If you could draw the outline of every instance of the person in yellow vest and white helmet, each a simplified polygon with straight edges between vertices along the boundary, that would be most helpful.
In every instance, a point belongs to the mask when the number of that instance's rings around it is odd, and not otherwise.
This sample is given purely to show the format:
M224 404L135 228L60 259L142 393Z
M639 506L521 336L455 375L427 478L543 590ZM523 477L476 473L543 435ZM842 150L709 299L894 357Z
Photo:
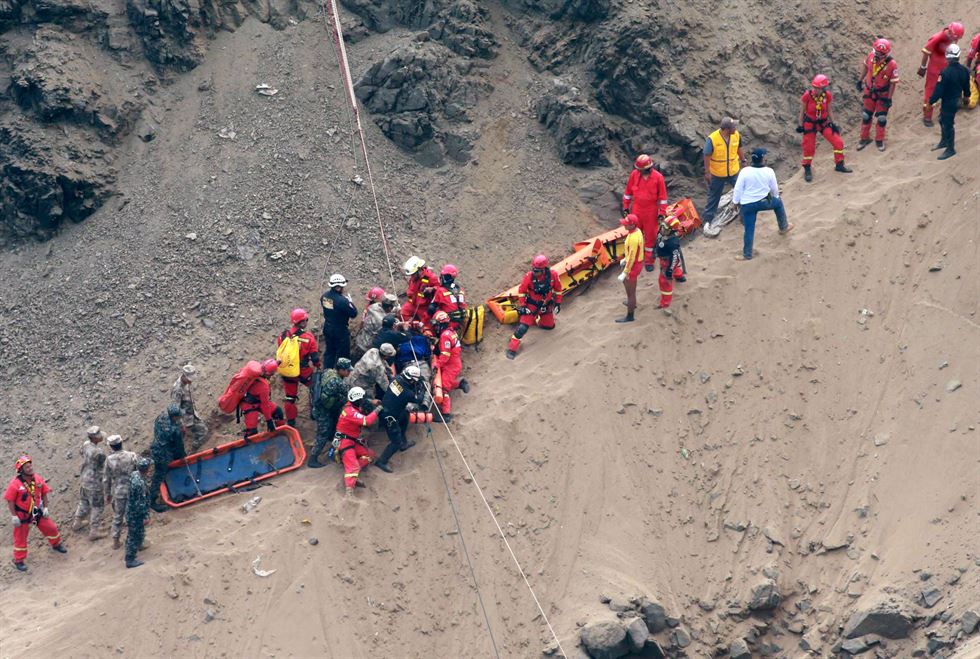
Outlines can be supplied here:
M719 202L726 185L734 188L741 165L745 163L745 157L741 144L736 120L726 116L721 121L720 128L709 135L705 143L703 152L705 175L708 191L706 204L702 216L705 228L709 227L717 212Z

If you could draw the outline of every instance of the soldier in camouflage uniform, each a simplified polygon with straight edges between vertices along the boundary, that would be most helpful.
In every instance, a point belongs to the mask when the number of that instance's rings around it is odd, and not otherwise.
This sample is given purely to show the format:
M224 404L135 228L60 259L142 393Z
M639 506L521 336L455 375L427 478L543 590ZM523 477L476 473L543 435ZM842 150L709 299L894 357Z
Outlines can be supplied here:
M118 434L108 437L108 443L111 451L106 460L104 479L104 490L105 500L107 504L111 502L113 513L113 518L111 526L111 536L113 540L113 548L118 549L121 545L120 539L122 526L124 521L129 494L130 476L136 469L138 456L130 451L122 450L122 438Z
M362 355L372 348L374 341L382 327L384 317L389 314L397 315L400 311L396 296L390 293L385 293L380 301L375 301L366 308L360 330L354 340L355 349Z
M348 387L362 387L370 398L380 398L387 389L393 373L393 365L396 352L394 347L388 343L384 343L378 348L372 348L365 353L354 367L351 374L344 380Z
M104 510L103 489L103 475L106 456L102 444L106 434L97 426L93 426L87 429L87 439L81 446L82 465L79 501L75 514L73 530L77 531L89 524L89 536L92 541L106 536L102 526L102 519Z
M344 380L351 375L352 365L348 358L339 358L336 363L336 369L327 369L319 375L320 379L319 396L314 404L314 412L317 423L317 430L315 442L308 461L308 467L317 468L326 466L318 461L320 454L332 440L340 413L347 401L348 386Z
M193 366L188 364L182 367L181 375L174 384L171 390L171 396L172 402L178 405L184 413L180 420L186 435L190 440L191 451L195 451L204 444L208 430L206 423L198 416L195 410L192 393L192 382L196 380L199 371Z
M182 411L179 405L171 403L166 410L157 417L154 424L154 439L151 444L150 449L154 465L154 471L150 488L150 507L157 512L166 512L166 507L158 499L160 495L160 487L164 480L171 461L182 458L186 456L183 441L183 427L181 423Z
M137 552L143 547L145 536L145 523L149 515L150 496L146 481L146 476L152 462L147 458L143 457L137 461L137 470L130 475L129 482L129 491L126 511L127 525L128 529L125 552L125 563L127 568L133 568L143 565L142 561L136 560Z

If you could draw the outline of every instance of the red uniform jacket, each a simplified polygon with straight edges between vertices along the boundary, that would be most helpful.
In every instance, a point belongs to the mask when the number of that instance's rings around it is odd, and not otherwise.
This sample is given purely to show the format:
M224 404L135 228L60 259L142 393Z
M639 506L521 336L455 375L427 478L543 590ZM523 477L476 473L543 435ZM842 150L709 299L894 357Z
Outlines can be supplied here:
M245 411L257 409L267 421L272 419L272 415L278 406L270 400L270 386L268 380L263 377L259 377L248 388L241 404L241 409Z
M525 297L525 303L530 301L532 306L539 308L549 303L561 304L562 296L560 279L557 273L549 268L550 279L547 275L536 279L534 270L528 271L525 275L519 287L519 294Z
M435 357L437 367L447 372L453 372L457 373L462 369L461 358L461 344L456 332L449 327L440 334L439 340L438 351Z
M319 368L320 364L320 357L318 345L316 339L313 334L308 331L299 332L298 328L294 325L280 334L277 338L277 347L286 337L299 336L300 372L300 378L307 378L313 372L314 368ZM309 366L311 362L314 366Z
M891 83L899 81L897 62L890 56L882 60L876 60L874 50L866 57L866 72L863 80L867 96L868 91L873 99L889 99L889 90Z
M378 411L373 411L368 416L360 412L352 403L348 402L344 407L338 419L336 427L336 432L341 433L351 439L358 440L362 429L375 423L378 417Z
M459 312L464 312L467 308L465 300L465 293L463 289L457 285L450 289L445 287L440 284L435 289L435 291L432 302L437 305L437 309L446 312L453 320L458 320Z
M421 267L409 280L406 292L407 302L420 309L424 308L432 298L432 293L425 293L425 290L433 288L438 284L438 277L427 267Z
M926 43L922 51L929 55L927 67L928 72L936 74L940 73L947 65L945 54L947 46L951 43L949 38L944 29L934 34Z
M829 111L832 101L832 93L828 91L816 96L811 90L807 90L801 95L801 100L805 105L804 118L804 122L821 124L826 123Z
M623 196L623 210L630 210L632 205L632 212L638 215L652 213L656 215L662 215L666 213L667 201L667 192L663 176L658 171L651 169L649 177L644 178L639 170L634 169L629 176Z
M32 481L25 483L19 476L15 476L8 485L4 495L4 499L14 503L17 516L23 523L31 520L31 513L34 507L42 508L42 497L52 490L40 475L35 474Z

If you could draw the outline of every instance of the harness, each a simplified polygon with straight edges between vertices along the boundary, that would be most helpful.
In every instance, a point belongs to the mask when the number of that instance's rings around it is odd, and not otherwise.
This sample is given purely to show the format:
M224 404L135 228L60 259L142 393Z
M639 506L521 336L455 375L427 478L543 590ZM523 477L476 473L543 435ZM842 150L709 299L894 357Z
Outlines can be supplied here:
M875 82L878 76L889 64L893 58L889 55L879 65L876 58L872 58L871 75L869 80L865 87L865 93L864 97L875 101L882 100L887 100L889 97L885 94L891 86L891 80L886 80L883 86L875 86Z
M550 304L552 295L552 280L550 274L550 270L547 270L545 275L540 281L536 275L532 275L531 288L531 293L541 299L536 299L530 295L525 296L525 305L534 307L540 310L547 307Z
M35 503L35 496L37 488L37 482L34 478L29 483L21 476L20 479L27 491L27 499L29 508L21 508L15 501L15 507L19 513L27 515L28 520L35 520L40 517L40 512Z
M817 133L822 132L824 126L829 120L824 112L824 116L817 118L804 114L804 133ZM823 112L826 100L826 93L815 96L811 90L807 90L810 99L814 101L816 113L819 115ZM810 124L814 127L808 130L806 123Z

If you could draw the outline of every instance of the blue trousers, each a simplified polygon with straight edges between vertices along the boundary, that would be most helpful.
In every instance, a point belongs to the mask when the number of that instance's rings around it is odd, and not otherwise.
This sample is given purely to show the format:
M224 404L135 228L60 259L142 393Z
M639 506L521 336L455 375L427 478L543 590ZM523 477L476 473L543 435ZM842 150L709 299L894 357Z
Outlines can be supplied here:
M742 220L744 225L743 254L746 259L751 259L753 254L753 244L757 214L761 211L771 210L775 212L778 226L781 231L786 229L788 224L784 206L781 198L765 198L758 201L740 205Z
M702 218L704 224L708 224L713 221L717 211L720 200L725 188L726 184L734 188L737 179L737 175L727 177L712 176L709 183L707 199Z

